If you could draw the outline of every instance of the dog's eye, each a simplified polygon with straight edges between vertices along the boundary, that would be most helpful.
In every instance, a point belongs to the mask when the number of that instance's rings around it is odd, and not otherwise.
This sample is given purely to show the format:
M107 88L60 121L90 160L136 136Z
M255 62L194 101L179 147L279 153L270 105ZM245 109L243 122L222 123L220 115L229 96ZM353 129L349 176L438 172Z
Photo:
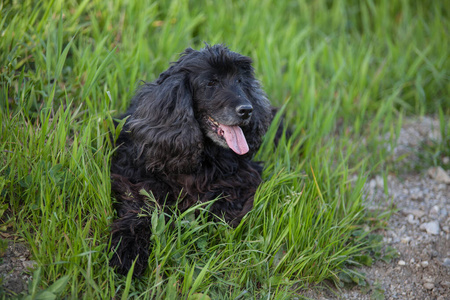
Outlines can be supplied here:
M241 83L242 81L239 77L237 80L236 78L236 83Z
M210 80L207 84L208 87L213 87L217 85L218 81L216 80Z

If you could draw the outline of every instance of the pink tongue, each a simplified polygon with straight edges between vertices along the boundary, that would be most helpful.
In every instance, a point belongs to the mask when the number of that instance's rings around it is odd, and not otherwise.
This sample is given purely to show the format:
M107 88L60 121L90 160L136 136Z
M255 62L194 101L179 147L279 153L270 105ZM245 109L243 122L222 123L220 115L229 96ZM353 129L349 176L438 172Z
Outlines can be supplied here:
M224 133L223 134L228 145L234 152L240 155L242 155L246 154L249 150L249 148L246 140L242 130L239 126L229 126L221 124L220 123L220 128L222 129Z

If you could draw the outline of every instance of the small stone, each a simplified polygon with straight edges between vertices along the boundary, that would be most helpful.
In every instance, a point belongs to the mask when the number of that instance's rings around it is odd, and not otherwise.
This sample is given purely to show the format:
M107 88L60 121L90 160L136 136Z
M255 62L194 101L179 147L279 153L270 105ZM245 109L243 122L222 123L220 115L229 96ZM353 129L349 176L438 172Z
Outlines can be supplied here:
M30 261L26 261L22 262L22 263L24 267L24 268L29 269L34 269L37 265L36 261L32 261L32 260Z
M429 282L428 282L423 285L425 289L430 290L434 288L434 284Z
M423 198L423 192L419 191L412 191L411 194L410 198L412 199L410 200L419 200Z
M450 177L446 172L445 170L440 167L432 167L434 168L430 168L428 171L429 176L438 182L443 183L450 184Z
M445 157L444 156L442 160L443 164L448 164L450 161L450 157L446 156Z
M406 219L407 219L407 221L408 223L413 225L418 223L418 221L413 218L415 217L411 214L409 214Z
M421 210L417 209L412 209L410 210L404 210L403 212L406 214L410 214L418 218L422 218L425 214L425 212Z
M410 259L410 264L414 264L415 263L415 259L413 258Z
M435 235L439 235L440 230L439 223L436 221L430 221L432 222L424 223L421 226L420 224L420 229L424 230L429 234Z
M428 261L423 261L419 264L424 268L428 267L429 264Z
M442 191L446 189L447 185L444 183L440 183L439 185L438 183L437 190L438 191Z
M450 258L445 258L443 261L443 265L447 267L450 267Z
M444 231L447 233L449 233L450 229L450 227L448 226L443 226L442 229Z
M406 262L402 260L399 260L398 265L402 266L406 265Z
M408 244L411 240L412 238L408 236L406 237L401 238L401 243L406 244Z
M384 181L382 177L378 175L375 177L376 183L377 188L382 189L384 188Z
M432 207L430 211L430 215L437 216L439 214L440 208L436 205Z
M370 231L370 227L366 224L365 225L364 223L363 228L365 232L369 232Z

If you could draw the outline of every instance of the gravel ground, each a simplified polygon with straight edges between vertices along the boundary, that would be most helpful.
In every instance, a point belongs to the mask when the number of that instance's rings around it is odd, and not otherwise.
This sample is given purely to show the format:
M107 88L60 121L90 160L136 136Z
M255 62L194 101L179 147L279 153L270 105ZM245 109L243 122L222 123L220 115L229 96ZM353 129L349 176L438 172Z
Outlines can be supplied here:
M450 209L450 185L442 182L431 176L426 171L422 173L400 177L389 176L388 180L389 190L389 195L393 200L393 204L398 211L391 216L387 230L380 232L384 237L385 243L395 248L400 255L389 264L379 261L370 267L359 269L366 274L373 291L363 295L360 290L356 288L350 291L343 291L342 299L369 299L374 298L374 289L384 295L386 299L450 299L450 233L449 229L450 221L449 213ZM375 200L385 197L382 191L382 180L378 177L369 182L369 189Z
M441 168L426 168L419 173L412 173L410 166L418 161L417 154L423 142L439 139L439 122L435 119L427 117L405 121L400 134L398 145L393 151L397 157L409 154L402 162L398 175L389 175L387 181L389 194L385 196L383 179L378 176L367 182L366 189L368 209L381 209L388 210L387 203L397 209L388 222L388 230L380 231L386 244L398 250L399 256L390 263L378 261L371 266L359 269L366 274L370 289L363 292L359 287L337 291L330 289L315 289L305 292L304 296L314 299L379 299L383 297L387 299L450 299L450 172ZM36 264L31 260L29 250L22 244L15 244L11 242L0 261L0 275L3 279L2 284L4 291L18 293L26 289L26 282L31 278L29 269ZM443 157L443 165L448 163L449 157Z
M450 172L439 167L435 168L426 167L418 173L412 171L411 165L420 164L418 155L421 145L440 138L438 120L428 117L417 119L410 119L405 121L402 127L397 146L394 150L394 156L399 157L407 154L406 158L399 163L397 175L388 175L388 196L385 195L383 177L377 176L366 183L367 204L368 209L389 211L388 206L393 207L395 212L388 221L388 229L377 232L383 236L385 244L395 248L398 252L399 256L388 263L377 261L370 267L365 267L358 269L366 275L369 286L368 290L357 286L338 291L333 289L316 290L306 292L304 296L314 299L434 299L442 300L450 298ZM450 158L445 156L442 160L442 165L448 164Z
M387 181L389 193L387 198L384 194L383 180L378 176L368 182L367 187L369 203L375 207L382 208L386 198L391 199L396 211L389 220L388 230L382 232L385 243L398 250L400 256L389 264L378 262L371 267L362 270L367 276L369 282L383 291L386 299L450 299L450 172L439 167L427 168L417 174L401 172L409 170L408 165L417 164L420 145L439 138L439 121L425 116L425 118L408 120L404 124L400 134L398 146L394 151L395 155L400 156L406 153L410 154L404 161L397 176L389 175ZM361 295L349 292L341 298L362 299ZM442 157L441 165L447 165L450 157ZM370 299L371 293L364 297Z
M0 275L2 288L0 290L0 298L2 298L2 292L9 296L20 293L23 291L27 290L27 286L28 282L31 278L32 270L36 265L35 261L31 260L30 250L22 243L16 243L11 241L4 252L0 256Z

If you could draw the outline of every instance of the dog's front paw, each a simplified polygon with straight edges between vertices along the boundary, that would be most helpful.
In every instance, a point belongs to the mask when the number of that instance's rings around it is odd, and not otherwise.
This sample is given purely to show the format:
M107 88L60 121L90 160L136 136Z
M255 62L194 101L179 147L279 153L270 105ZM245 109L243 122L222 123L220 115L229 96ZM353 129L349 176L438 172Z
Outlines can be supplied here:
M111 250L113 253L109 263L112 268L114 268L116 272L122 275L127 275L134 262L134 267L133 276L140 276L144 271L148 265L149 249L149 239L141 238L137 236L120 234L120 232L116 232L112 233Z

